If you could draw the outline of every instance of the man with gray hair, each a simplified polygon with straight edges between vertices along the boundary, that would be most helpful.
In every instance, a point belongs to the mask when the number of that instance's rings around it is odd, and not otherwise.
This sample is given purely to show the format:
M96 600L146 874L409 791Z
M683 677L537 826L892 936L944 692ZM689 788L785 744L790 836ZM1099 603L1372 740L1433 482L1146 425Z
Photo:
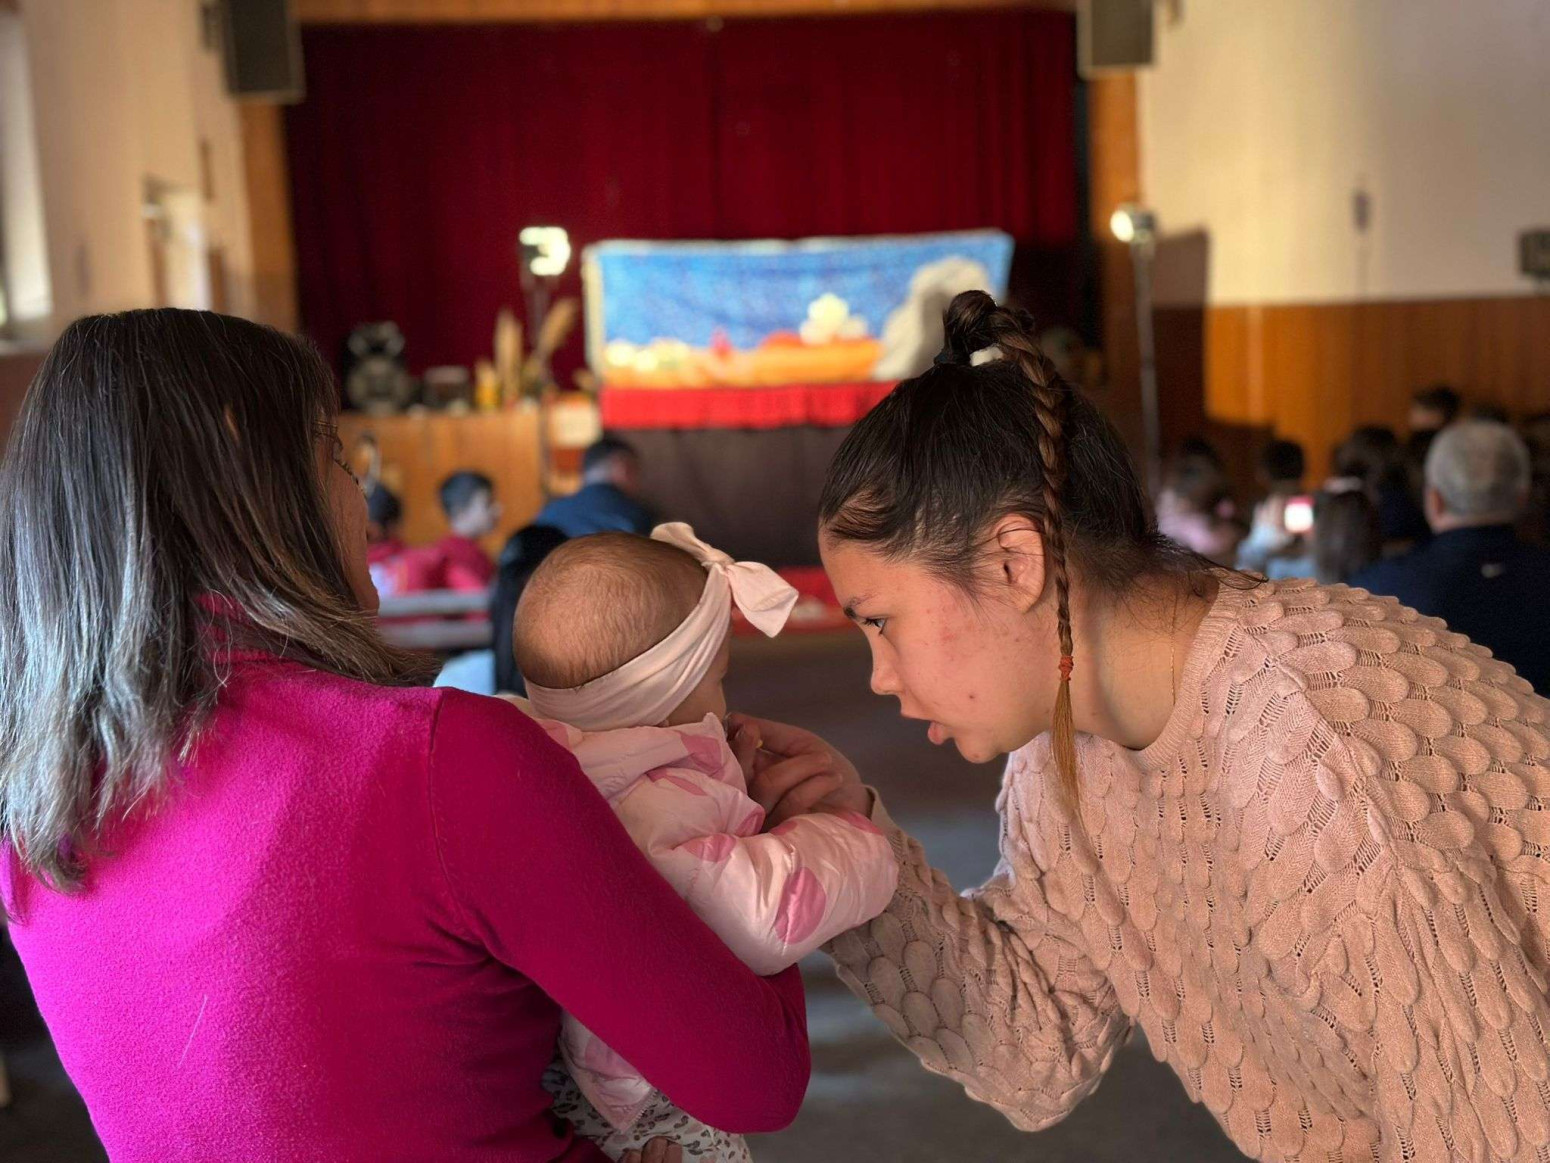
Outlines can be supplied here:
M1523 544L1513 529L1528 499L1531 480L1530 453L1521 438L1506 424L1471 419L1443 429L1432 444L1425 465L1425 513L1435 536L1429 544L1404 556L1374 565L1351 582L1376 594L1392 595L1425 615L1437 617L1509 663L1542 694L1550 693L1550 551Z

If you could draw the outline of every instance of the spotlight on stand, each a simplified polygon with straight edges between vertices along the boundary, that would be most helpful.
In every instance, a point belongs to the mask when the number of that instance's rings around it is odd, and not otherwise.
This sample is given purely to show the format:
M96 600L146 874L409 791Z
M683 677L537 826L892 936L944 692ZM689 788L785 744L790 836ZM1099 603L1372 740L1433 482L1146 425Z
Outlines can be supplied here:
M1118 207L1111 216L1110 223L1111 230L1117 240L1127 244L1145 244L1153 242L1155 229L1155 217L1152 212L1135 204L1127 203Z
M1110 217L1110 228L1116 240L1129 246L1133 264L1138 347L1140 363L1140 381L1145 447L1145 468L1148 487L1154 502L1161 490L1161 451L1160 418L1156 373L1152 310L1152 261L1155 253L1156 219L1152 211L1133 203L1119 205Z
M524 267L531 275L542 278L556 278L563 274L567 267L572 253L567 231L563 227L545 226L530 226L522 229L519 238Z
M535 348L548 316L555 283L568 267L572 252L567 230L561 227L551 226L527 226L519 232L520 273L521 285L526 299L528 335ZM544 378L548 377L548 367L540 369Z
M520 279L526 300L528 332L532 353L523 367L522 376L524 383L536 385L533 389L540 411L539 428L540 481L545 498L552 494L551 484L553 477L547 400L554 382L549 357L568 330L563 309L555 314L554 321L560 324L557 335L549 328L552 293L557 282L567 269L572 253L568 232L559 226L527 226L519 231Z

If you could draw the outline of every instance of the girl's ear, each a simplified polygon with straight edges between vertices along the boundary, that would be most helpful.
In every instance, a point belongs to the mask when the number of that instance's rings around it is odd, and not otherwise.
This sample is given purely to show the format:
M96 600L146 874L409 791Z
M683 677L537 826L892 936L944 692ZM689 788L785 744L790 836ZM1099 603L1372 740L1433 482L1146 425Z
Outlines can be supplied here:
M1009 516L1001 519L992 530L991 549L994 574L992 581L1018 610L1026 613L1035 607L1043 595L1047 574L1043 536L1027 517Z

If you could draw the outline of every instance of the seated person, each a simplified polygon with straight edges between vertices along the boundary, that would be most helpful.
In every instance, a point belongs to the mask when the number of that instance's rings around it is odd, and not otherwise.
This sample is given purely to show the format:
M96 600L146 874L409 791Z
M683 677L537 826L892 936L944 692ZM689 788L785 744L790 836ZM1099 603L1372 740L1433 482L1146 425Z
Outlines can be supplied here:
M1413 393L1409 414L1408 426L1411 433L1438 433L1456 421L1462 409L1462 398L1456 390L1445 384L1436 384Z
M1521 543L1514 528L1530 491L1530 457L1524 442L1511 428L1494 422L1469 420L1455 423L1437 435L1426 462L1425 511L1435 536L1428 544L1404 556L1381 562L1355 576L1351 583L1378 594L1391 595L1425 615L1443 618L1451 629L1492 650L1543 694L1550 692L1550 620L1543 615L1545 595L1550 592L1550 551Z
M1237 548L1237 568L1279 578L1311 576L1314 568L1305 530L1289 526L1287 518L1288 502L1304 492L1305 458L1303 447L1295 441L1277 439L1270 442L1262 451L1258 467L1259 482L1268 495L1254 509L1249 535Z
M566 542L539 565L519 603L514 640L515 658L528 683L529 709L555 740L570 749L652 864L737 955L759 974L774 974L841 933L879 914L891 899L899 872L886 838L869 819L845 809L824 809L763 831L764 812L748 793L746 771L759 765L758 740L741 735L730 745L723 726L732 603L768 636L779 633L796 601L797 593L764 565L735 562L697 540L686 524L662 525L650 538L610 533ZM564 1069L553 1069L545 1082L557 1098L555 1111L614 1159L658 1136L681 1143L685 1156L737 1163L748 1158L746 1144L685 1114L574 1018L565 1018L559 1042Z
M379 481L366 488L367 516L367 559L371 577L380 596L387 596L397 591L400 580L393 564L407 549L400 536L402 507L398 497Z
M501 507L495 499L493 482L483 474L467 470L454 473L440 485L439 498L450 529L449 534L433 545L413 551L408 555L409 591L433 590L479 591L487 589L495 576L495 565L479 541L495 530L501 515Z
M648 533L655 523L654 515L640 502L640 458L633 446L621 440L605 437L589 447L584 455L582 488L574 495L552 499L533 520L535 524L553 526L572 539L602 532Z
M1377 425L1358 426L1333 452L1333 476L1336 481L1359 481L1377 509L1385 556L1392 556L1428 539L1430 533L1421 504L1405 467L1405 455L1393 430Z
M497 562L497 571L489 602L492 645L489 649L471 651L448 660L434 684L486 695L500 693L525 694L523 680L515 665L512 641L515 613L521 595L531 577L546 556L567 540L560 531L548 526L530 525L520 529L507 541Z
M1185 442L1169 471L1156 504L1156 514L1159 531L1176 543L1219 564L1231 565L1235 559L1237 546L1244 533L1233 517L1234 511L1228 480L1219 457L1205 441L1192 440Z
M1357 488L1335 488L1320 492L1315 500L1309 566L1305 573L1284 576L1309 576L1324 584L1348 583L1355 576L1381 559L1382 551L1381 529L1377 509L1364 490Z

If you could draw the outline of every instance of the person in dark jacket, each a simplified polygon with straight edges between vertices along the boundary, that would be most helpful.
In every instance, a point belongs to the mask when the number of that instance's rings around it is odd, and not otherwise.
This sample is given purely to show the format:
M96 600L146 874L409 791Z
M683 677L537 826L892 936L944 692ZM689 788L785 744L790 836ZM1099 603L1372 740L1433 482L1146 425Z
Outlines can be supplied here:
M1550 618L1544 605L1550 592L1550 551L1520 542L1514 527L1530 493L1530 457L1523 440L1510 428L1497 422L1470 420L1454 424L1437 435L1425 463L1425 511L1435 536L1429 544L1404 556L1379 563L1353 577L1352 584L1378 594L1391 595L1425 615L1443 618L1450 628L1487 647L1510 664L1542 694L1550 693Z
M629 532L646 535L656 524L654 514L639 500L641 460L634 447L622 440L605 436L585 451L583 463L583 487L576 494L551 500L534 519L534 524L557 528L569 539L601 532Z

